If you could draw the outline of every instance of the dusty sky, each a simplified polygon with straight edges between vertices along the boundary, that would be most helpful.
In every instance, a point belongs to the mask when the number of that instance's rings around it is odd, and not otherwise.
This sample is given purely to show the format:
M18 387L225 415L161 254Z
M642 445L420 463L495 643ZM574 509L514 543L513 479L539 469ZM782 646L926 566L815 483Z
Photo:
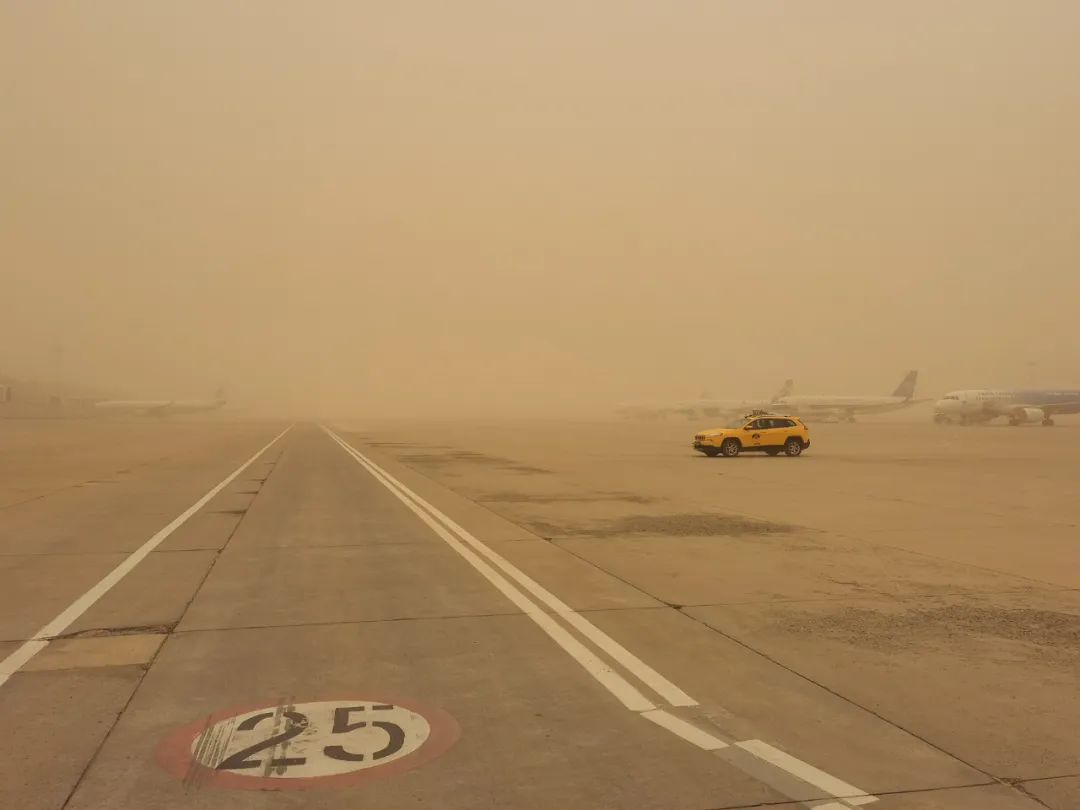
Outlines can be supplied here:
M787 375L805 392L889 393L907 367L923 370L925 394L966 386L1080 382L1080 2L965 0L902 3L686 0L343 2L209 1L0 2L0 374L52 376L59 345L65 378L123 395L204 397L224 383L235 402L299 413L554 412L601 408L616 401L771 393Z

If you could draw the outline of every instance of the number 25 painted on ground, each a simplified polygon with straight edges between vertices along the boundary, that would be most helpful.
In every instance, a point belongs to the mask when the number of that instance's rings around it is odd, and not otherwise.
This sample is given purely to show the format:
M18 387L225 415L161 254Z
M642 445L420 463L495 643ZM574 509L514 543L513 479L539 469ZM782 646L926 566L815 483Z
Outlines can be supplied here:
M216 770L240 770L260 767L262 763L256 759L248 759L253 755L286 742L303 733L309 725L309 719L303 713L287 711L283 714L290 724L285 731L235 753L223 760L216 766ZM389 742L384 748L371 755L374 760L382 759L395 753L401 749L405 740L404 732L398 724L382 721L373 721L371 725L384 731L389 737ZM369 725L367 721L350 722L351 713L366 711L365 706L354 706L335 709L332 734L346 733ZM324 755L332 759L349 762L360 762L365 760L365 754L348 752L340 744L323 748ZM237 726L237 731L251 731L264 720L274 717L276 712L268 711L251 716ZM270 767L283 767L305 765L307 757L282 757L270 760ZM393 707L377 705L376 709Z

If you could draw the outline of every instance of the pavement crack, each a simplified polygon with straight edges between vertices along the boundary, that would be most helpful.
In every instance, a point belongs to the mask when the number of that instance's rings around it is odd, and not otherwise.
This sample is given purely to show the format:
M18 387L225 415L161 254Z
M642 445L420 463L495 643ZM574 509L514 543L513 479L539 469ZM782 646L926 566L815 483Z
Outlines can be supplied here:
M999 781L1015 790L1027 798L1045 807L1051 807L1029 790L1025 785L1022 780L1016 779L1002 778Z
M176 630L172 635L187 635L199 633L244 631L253 630L296 629L311 627L326 627L408 622L466 620L493 618L518 617L527 615L520 611L509 611L478 614L458 614L443 616L404 616L368 619L340 620L332 620L317 622L305 622L282 624L244 625L209 627L199 627Z
M95 628L65 633L54 636L50 640L71 639L102 638L129 635L152 634L167 635L172 632L177 622L163 624L137 625L107 628Z

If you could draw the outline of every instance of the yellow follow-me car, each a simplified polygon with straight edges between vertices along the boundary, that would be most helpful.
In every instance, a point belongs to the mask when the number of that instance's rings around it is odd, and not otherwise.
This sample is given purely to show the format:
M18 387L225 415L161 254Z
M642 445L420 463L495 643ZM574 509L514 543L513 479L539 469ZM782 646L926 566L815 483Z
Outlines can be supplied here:
M694 436L693 448L711 457L719 455L733 457L742 452L763 452L775 456L782 452L789 456L799 456L810 444L809 432L805 424L797 417L754 412L726 427L699 432Z

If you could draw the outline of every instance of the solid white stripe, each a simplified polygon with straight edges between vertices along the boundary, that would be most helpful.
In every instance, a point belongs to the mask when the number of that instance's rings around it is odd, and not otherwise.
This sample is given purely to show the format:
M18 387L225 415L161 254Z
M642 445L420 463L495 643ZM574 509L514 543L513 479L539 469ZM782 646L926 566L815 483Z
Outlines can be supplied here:
M36 632L31 640L26 641L0 663L0 686L4 683L22 666L45 647L51 639L64 631L132 570L151 552L245 470L292 428L291 424L227 477L128 556L115 568L55 618Z
M485 557L537 598L550 607L553 611L654 691L671 706L695 706L699 703L677 686L564 603L554 595L431 504L409 489L393 476L324 426L329 435L358 460L376 470L442 523L476 551Z
M786 753L760 740L748 740L734 743L735 745L837 798L852 797L860 803L866 803L877 800L864 791Z
M727 743L684 720L661 709L643 712L642 716L702 749L708 751L717 750L728 747Z
M539 607L411 500L407 491L400 489L342 440L330 432L331 437L363 467L423 521L442 539L529 617L588 672L629 709L637 713L656 708L644 695L559 625Z

